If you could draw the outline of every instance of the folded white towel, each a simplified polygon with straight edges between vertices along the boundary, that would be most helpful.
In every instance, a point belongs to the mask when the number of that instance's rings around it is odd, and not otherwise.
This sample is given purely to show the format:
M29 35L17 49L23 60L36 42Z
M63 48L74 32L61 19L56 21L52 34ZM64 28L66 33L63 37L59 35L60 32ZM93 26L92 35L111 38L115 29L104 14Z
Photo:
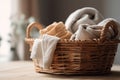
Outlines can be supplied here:
M91 40L95 38L97 38L95 39L99 38L99 35L101 31L100 30L95 28L95 29L91 27L99 27L97 26L93 25L95 26L91 25L83 24L84 25L79 25L78 30L72 35L70 39L73 40Z
M43 34L45 35L41 36L41 39L37 39L35 40L32 48L31 57L33 59L38 59L39 61L39 66L43 68L44 69L49 69L51 65L53 57L54 52L56 48L56 45L58 41L60 38L53 36L49 36L51 35Z
M75 33L77 30L79 25L82 24L88 24L93 25L97 24L104 19L103 17L99 12L99 11L94 8L90 7L84 7L86 8L79 9L72 13L70 15L67 19L65 23L66 29L68 29L70 32Z

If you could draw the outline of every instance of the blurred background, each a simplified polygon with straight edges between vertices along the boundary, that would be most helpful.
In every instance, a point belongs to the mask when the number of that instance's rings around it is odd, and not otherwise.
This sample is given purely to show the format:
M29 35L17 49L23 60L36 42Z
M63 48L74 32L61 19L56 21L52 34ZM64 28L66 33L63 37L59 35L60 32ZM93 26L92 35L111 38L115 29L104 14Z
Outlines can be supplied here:
M105 18L111 17L117 19L119 22L120 20L120 4L119 6L120 0L1 0L0 5L0 44L0 62L4 62L16 60L30 60L29 55L30 57L29 47L24 41L26 28L28 24L29 24L36 21L41 23L42 25L46 26L54 22L55 21L61 21L65 22L66 19L70 14L71 13L76 10L85 7L93 7L97 9ZM120 52L118 47L118 51L116 57L115 55L115 59L114 64L120 64ZM35 37L37 37L36 35Z

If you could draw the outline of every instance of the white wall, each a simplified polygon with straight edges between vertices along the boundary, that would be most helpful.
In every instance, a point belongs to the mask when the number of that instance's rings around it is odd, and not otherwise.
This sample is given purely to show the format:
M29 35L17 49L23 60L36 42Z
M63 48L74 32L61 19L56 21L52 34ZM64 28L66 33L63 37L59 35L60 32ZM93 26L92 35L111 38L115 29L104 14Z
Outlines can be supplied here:
M104 13L104 15L107 19L107 17L111 17L116 19L120 21L120 0L103 0L103 4L104 8L103 7Z

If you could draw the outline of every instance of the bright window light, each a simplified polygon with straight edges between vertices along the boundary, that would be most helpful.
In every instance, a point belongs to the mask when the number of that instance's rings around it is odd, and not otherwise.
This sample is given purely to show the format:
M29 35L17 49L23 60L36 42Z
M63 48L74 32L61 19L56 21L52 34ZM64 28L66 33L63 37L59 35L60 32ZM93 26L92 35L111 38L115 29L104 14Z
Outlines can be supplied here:
M10 28L10 23L11 9L11 0L1 0L0 5L0 12L1 10L0 17L0 37L2 38L2 42L1 40L0 44L1 42L0 47L0 61L5 61L9 60L10 56L9 49L10 51L10 46L7 41L8 37L8 35Z

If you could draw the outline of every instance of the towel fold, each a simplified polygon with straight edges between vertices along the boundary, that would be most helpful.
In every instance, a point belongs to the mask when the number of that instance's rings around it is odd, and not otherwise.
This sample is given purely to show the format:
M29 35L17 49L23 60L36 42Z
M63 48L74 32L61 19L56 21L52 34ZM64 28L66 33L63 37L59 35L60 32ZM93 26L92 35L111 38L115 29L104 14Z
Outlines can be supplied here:
M70 40L91 40L95 38L98 38L98 36L100 32L101 31L97 30L96 31L92 29L94 28L89 28L92 26L90 25L86 25L82 24L84 25L79 25L78 30L71 36ZM97 33L95 36L94 33ZM91 31L92 31L92 32L91 33Z
M59 38L64 39L70 39L70 38L72 34L70 31L68 31L63 23L64 22L57 22L59 23L55 22L54 23L41 30L40 29L40 33L41 35L46 34L59 37Z
M56 45L58 41L60 38L54 36L50 36L50 35L45 34L41 36L41 39L37 39L35 40L33 45L31 54L30 58L34 59L38 59L39 61L39 66L43 68L44 69L49 69L51 65L53 57L54 52L56 48Z
M90 7L84 7L86 8L79 9L72 13L70 15L67 19L65 23L66 29L73 33L74 33L78 30L78 26L81 24L88 24L93 25L97 24L104 19L103 17L99 12L99 11L94 8Z

